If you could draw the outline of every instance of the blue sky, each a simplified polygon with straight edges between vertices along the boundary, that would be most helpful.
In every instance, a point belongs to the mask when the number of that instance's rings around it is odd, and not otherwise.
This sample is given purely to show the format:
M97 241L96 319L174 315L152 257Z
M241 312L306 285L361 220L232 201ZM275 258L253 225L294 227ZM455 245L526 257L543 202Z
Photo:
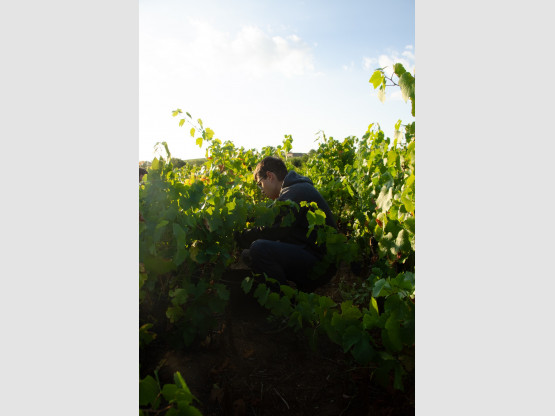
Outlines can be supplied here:
M286 133L293 135L293 151L304 152L317 147L316 138L319 131L340 140L352 134L361 138L370 123L377 122L387 134L391 135L396 121L411 122L410 105L403 101L398 90L391 89L384 104L380 102L368 81L375 68L400 61L414 72L415 56L415 22L414 1L232 1L139 1L139 160L151 160L155 157L154 146L156 142L166 141L174 157L185 159L204 157L205 149L200 149L189 134L190 126L178 127L179 118L171 117L172 110L179 108L190 113L194 119L201 118L205 127L210 127L221 141L230 140L236 145L251 148L280 145Z

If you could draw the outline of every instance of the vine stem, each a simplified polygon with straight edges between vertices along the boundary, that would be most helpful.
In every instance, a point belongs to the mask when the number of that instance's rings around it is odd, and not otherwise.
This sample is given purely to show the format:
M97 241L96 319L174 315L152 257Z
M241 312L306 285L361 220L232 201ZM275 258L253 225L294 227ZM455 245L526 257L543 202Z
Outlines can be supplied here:
M387 80L391 81L393 83L390 85L385 85L388 86L398 86L400 85L393 80L393 75L390 77L386 76L384 72L384 78Z

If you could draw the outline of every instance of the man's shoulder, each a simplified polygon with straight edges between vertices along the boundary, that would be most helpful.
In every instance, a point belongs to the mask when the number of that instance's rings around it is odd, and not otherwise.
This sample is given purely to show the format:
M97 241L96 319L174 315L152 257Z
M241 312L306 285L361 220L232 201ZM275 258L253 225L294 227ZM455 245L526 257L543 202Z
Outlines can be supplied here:
M317 199L322 197L316 188L311 183L305 182L300 182L291 185L282 189L282 193L278 199L283 200L292 200L296 202L303 201L309 201Z

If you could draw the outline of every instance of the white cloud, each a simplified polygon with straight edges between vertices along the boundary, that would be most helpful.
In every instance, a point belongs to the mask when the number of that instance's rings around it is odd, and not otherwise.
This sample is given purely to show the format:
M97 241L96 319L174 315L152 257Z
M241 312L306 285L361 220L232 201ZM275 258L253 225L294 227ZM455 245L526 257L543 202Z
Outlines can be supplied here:
M407 50L405 50L402 54L406 59L410 61L414 61L415 60L415 56L411 51Z
M398 51L393 51L388 54L384 54L380 55L378 59L379 67L383 68L388 67L383 71L389 76L393 73L393 65L396 63L401 63L405 68L408 72L414 73L415 65L414 63L415 59L415 55L411 51L413 46L408 45L402 53L396 52Z
M303 40L292 32L280 32L280 36L276 36L270 31L255 25L239 27L234 30L217 26L203 21L190 19L178 29L167 31L160 27L142 31L139 45L140 97L139 103L141 152L150 152L156 141L166 141L174 154L204 155L187 135L185 129L178 128L176 119L171 117L171 109L180 108L191 113L194 118L199 117L216 132L216 137L233 141L248 148L260 146L260 136L279 144L285 133L294 133L290 126L297 125L290 118L304 113L300 99L292 100L300 91L316 93L324 89L310 86L320 84L322 76L316 69L311 47ZM314 128L305 121L307 128Z
M232 34L221 31L206 22L190 19L186 36L175 39L159 40L157 45L166 45L162 50L158 49L155 53L159 55L165 50L164 59L169 59L178 66L180 71L189 73L193 71L197 74L204 75L208 74L212 75L233 73L237 71L241 73L259 78L268 74L277 74L287 77L298 76L314 72L314 60L312 56L310 47L297 36L293 34L286 37L273 36L256 26L244 26L237 32ZM182 58L172 59L171 55Z
M170 72L177 76L203 77L208 76L246 75L260 78L269 75L292 77L315 73L314 59L310 48L301 38L294 34L284 37L271 35L257 26L244 26L238 31L234 33L225 32L204 21L189 19L179 36L163 37L157 33L141 34L140 51L141 71L155 71L163 67L165 72Z
M186 158L204 157L204 152L195 145L186 128L179 128L177 118L171 117L171 110L179 108L203 119L205 126L212 128L221 140L231 140L238 146L249 148L280 144L284 134L293 134L295 151L307 151L314 146L314 133L322 128L328 136L339 138L363 133L370 122L378 121L385 127L392 127L399 118L410 117L410 108L399 99L390 99L390 90L385 105L369 94L368 76L358 77L362 65L372 70L378 67L378 57L348 58L323 74L324 67L317 66L314 54L318 44L311 39L309 44L292 29L275 29L259 24L240 26L218 25L212 21L179 18L172 26L155 20L151 23L143 18L139 45L140 95L139 106L140 150L142 159L149 159L148 155L156 141L166 141L174 157ZM411 56L398 53L396 57L410 61Z
M299 42L300 42L301 39L296 35L293 35L295 34L289 36L286 38L296 43Z
M250 74L259 77L270 71L290 77L312 72L314 68L313 60L308 46L304 44L298 36L292 35L285 38L278 36L273 37L254 26L245 26L230 43L231 53L230 62Z
M400 63L410 72L414 73L414 67L415 55L413 52L413 45L406 45L404 50L400 53L396 51L390 51L389 53L380 55L378 58L368 57L363 57L363 68L368 71L372 71L378 68L382 68L387 67L384 72L388 75L392 75L392 68L395 63Z
M374 70L377 62L378 62L377 59L373 58L365 57L363 59L363 68L368 71L373 70Z

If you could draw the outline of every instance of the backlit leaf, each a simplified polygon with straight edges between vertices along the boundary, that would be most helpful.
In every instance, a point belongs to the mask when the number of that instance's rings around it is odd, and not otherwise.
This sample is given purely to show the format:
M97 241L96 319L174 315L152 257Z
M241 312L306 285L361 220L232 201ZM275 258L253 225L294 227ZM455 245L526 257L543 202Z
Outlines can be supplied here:
M193 397L185 381L179 371L178 371L174 373L174 382L178 387L179 388L183 389L185 392L191 394L192 398Z
M160 168L160 163L158 159L156 158L154 158L151 164L151 170L159 170Z
M214 131L212 129L208 128L206 128L205 131L205 139L208 140L212 139L212 138L214 135Z
M378 70L376 70L372 75L369 81L373 86L375 90L377 88L383 83L384 76L382 72Z
M383 103L385 102L386 96L385 92L385 88L380 88L377 94L379 100Z
M236 201L234 200L232 201L227 203L226 206L228 210L228 212L230 212L234 210L236 206Z
M399 77L400 77L407 71L401 63L396 63L393 68L394 69L394 73Z
M410 245L411 247L409 232L404 229L402 229L398 234L395 243L396 247L400 250L406 252L410 250Z
M415 92L415 81L411 74L406 72L399 78L399 84L401 91L403 99L404 99L406 103L409 98L414 100Z
M379 311L376 299L373 297L372 296L370 303L370 309L373 313L374 311L376 315L379 315Z
M383 211L388 211L391 207L393 203L393 188L389 188L383 187L380 192L378 199L376 200L377 208Z

